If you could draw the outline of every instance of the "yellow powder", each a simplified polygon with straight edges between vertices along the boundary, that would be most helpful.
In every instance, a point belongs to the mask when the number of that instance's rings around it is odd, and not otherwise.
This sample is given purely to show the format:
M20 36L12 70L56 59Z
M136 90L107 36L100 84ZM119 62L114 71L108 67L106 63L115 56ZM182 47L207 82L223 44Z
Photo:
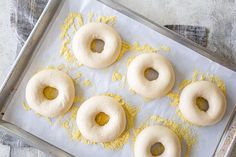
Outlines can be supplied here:
M83 96L75 96L74 99L73 103L80 103L80 104L84 102L84 100L85 100Z
M178 136L181 143L186 145L186 151L182 153L184 157L190 157L192 148L193 146L197 141L197 137L195 133L188 125L184 125L184 126L181 124L168 119L163 118L159 116L153 115L155 116L152 116L146 121L140 125L140 127L134 130L134 141L140 132L144 129L149 126L156 125L162 125L172 130Z
M88 22L92 23L91 22L93 21L94 13L92 12L91 11L88 15Z
M133 89L129 88L129 92L130 91L132 95L135 95L136 93Z
M169 92L167 96L172 100L170 104L173 106L177 106L179 103L179 93L175 92L171 91L173 92Z
M171 48L165 45L161 45L160 48L162 51L166 52L170 52L171 50Z
M112 78L112 82L113 82L117 81L122 80L122 75L117 71L113 71Z
M118 55L117 61L121 59L123 55L131 50L131 45L128 43L124 41L122 41L122 44L119 56Z
M82 77L82 73L81 72L77 72L74 79L76 80L81 78Z
M31 109L24 101L22 104L23 109L26 111L30 111Z
M114 25L116 21L116 17L114 16L99 16L96 21L96 22L108 24Z
M136 42L132 45L132 49L133 51L142 52L146 52L150 53L153 52L157 52L158 50L159 49L149 46L151 45L145 44L142 46L138 44L140 43Z
M69 127L69 121L67 120L65 121L61 124L63 128L64 127L66 129L70 128Z
M128 58L126 66L128 67L133 60L134 60L136 56L132 56Z
M88 80L85 80L82 84L87 87L91 86L92 85L91 81L87 79Z
M66 68L67 67L63 64L61 64L56 68L59 70L65 70Z

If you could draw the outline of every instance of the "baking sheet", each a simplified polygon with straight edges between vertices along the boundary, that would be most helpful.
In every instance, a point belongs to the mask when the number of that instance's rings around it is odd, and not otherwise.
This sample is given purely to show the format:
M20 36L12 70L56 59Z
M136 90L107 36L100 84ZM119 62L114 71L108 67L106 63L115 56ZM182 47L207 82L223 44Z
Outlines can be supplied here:
M179 84L182 80L191 78L193 72L196 68L201 72L219 76L226 83L228 106L224 119L216 125L211 127L195 128L198 135L198 141L194 146L191 155L193 157L207 157L212 156L215 150L236 102L236 97L234 96L236 89L233 82L236 78L236 73L194 52L190 49L160 34L137 22L98 2L91 0L83 0L79 1L73 0L68 0L63 5L61 10L53 22L44 39L39 45L23 79L5 112L3 119L16 125L50 143L76 156L102 156L133 156L132 145L132 140L125 144L123 148L115 151L102 148L101 145L89 145L76 141L72 141L68 136L66 130L56 123L52 125L46 120L37 116L33 111L27 112L21 105L25 100L25 88L28 81L33 74L43 67L50 65L58 65L63 64L71 66L64 58L59 55L60 47L62 43L59 36L61 31L60 27L70 12L80 12L84 17L88 17L88 13L95 12L95 17L101 15L116 16L116 21L113 27L120 33L123 40L130 43L138 42L141 45L147 44L159 48L164 45L170 47L170 52L159 51L160 53L168 58L174 65L176 76L176 83L174 89L177 89ZM112 74L115 69L125 76L127 69L126 63L128 58L139 54L134 52L129 52L123 56L121 60L110 67L106 69L98 70L91 69L84 67L74 67L70 74L72 75L80 71L84 76L77 86L77 95L83 94L86 99L97 94L108 93L115 93L120 95L128 102L140 108L136 124L137 128L148 116L157 115L170 119L177 119L176 108L170 105L170 99L166 97L160 100L148 101L137 95L133 95L128 88L127 84L123 87L122 81L112 82ZM93 84L88 87L83 87L82 82L88 78ZM84 18L84 23L88 23L88 18Z

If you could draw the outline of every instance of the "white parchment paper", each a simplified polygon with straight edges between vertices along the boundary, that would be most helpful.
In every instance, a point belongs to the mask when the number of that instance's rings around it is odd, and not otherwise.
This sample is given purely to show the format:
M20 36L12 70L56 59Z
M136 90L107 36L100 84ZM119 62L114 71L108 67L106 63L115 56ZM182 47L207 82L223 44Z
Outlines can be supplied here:
M65 130L58 125L50 125L45 119L37 117L33 111L27 112L21 106L22 102L25 102L25 88L28 81L39 68L51 65L68 64L59 54L61 42L59 38L60 28L68 14L71 12L79 12L86 18L89 12L93 12L97 15L113 15L117 17L117 21L113 27L119 32L123 40L132 43L137 42L141 44L147 43L155 47L159 47L164 44L171 48L171 52L159 52L166 57L173 63L176 75L176 83L174 89L177 89L178 85L182 80L190 78L194 70L197 69L201 72L217 75L226 82L228 107L227 111L222 121L216 125L209 127L196 128L199 135L198 142L194 145L191 156L194 157L208 157L213 155L231 113L236 102L236 90L234 82L236 79L236 73L200 55L188 48L162 35L118 12L96 1L90 0L67 0L53 22L44 39L39 45L24 77L10 103L3 118L7 121L16 125L46 141L76 156L80 156L93 157L94 155L104 157L109 157L114 156L118 157L133 156L131 141L124 145L123 149L115 151L105 149L98 145L87 145L77 141L70 140ZM123 56L121 60L110 67L102 70L96 70L85 67L77 68L81 73L94 84L90 87L84 87L77 85L79 89L76 94L82 93L87 98L97 94L111 92L119 94L128 102L141 108L137 118L136 127L147 117L155 114L165 118L176 119L175 107L169 106L170 99L166 97L158 100L147 102L140 96L131 94L127 85L123 88L120 81L112 82L111 78L113 70L117 70L125 76L127 68L126 65L128 57L136 53L128 53ZM84 22L87 22L85 18Z

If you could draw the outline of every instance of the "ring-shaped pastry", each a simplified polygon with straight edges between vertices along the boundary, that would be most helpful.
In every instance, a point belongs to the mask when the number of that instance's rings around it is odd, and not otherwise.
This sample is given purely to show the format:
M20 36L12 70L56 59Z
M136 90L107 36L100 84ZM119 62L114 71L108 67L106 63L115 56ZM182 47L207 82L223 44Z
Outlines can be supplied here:
M119 55L121 48L121 39L118 33L110 26L106 24L100 23L90 23L81 27L76 33L73 38L72 45L73 52L78 60L78 61L87 66L93 68L103 68L107 67L115 62ZM104 47L101 53L93 52L91 49L92 40L93 41L97 39L101 39L104 43Z
M155 53L145 53L147 54L142 54L136 57L135 58L130 64L128 68L127 77L128 83L130 88L134 90L137 93L147 98L151 99L160 98L164 96L171 90L174 85L175 81L175 74L172 66L170 62L164 57L159 54ZM158 78L152 81L148 80L145 76L145 70L149 69L150 68L151 68L158 72Z
M178 137L173 131L163 126L158 125L154 126L151 126L146 128L138 134L138 135L135 141L134 148L134 153L135 157L156 157L152 154L151 149L151 148L154 144L158 143L160 143L164 146L164 150L162 154L158 155L158 157L180 157L181 155L181 145L179 141Z
M29 81L26 87L26 100L29 106L37 113L38 113L43 116L52 118L60 115L68 111L72 105L74 100L75 92L74 84L71 78L64 72L57 70L53 70L49 69L47 70L43 70L35 74ZM57 89L58 93L57 97L51 100L47 98L44 94L44 89L48 87L51 87Z
M125 129L126 127L126 118L124 110L120 105L118 101L117 101L113 98L109 96L94 96L84 102L80 107L77 113L77 117L76 119L78 128L83 136L91 141L96 142L107 142L115 140L116 138L120 136ZM100 113L103 113L102 112L108 115L109 116L109 120L106 124L102 126L98 124L95 120L96 116Z
M220 121L223 117L225 113L227 105L226 98L222 91L213 83L209 81L197 81L186 86L183 90L180 96L180 99L179 108L184 117L193 124L201 126L206 126L213 125ZM196 99L200 97L201 97L207 100L209 107L207 111L203 111L199 109L199 108L196 104Z

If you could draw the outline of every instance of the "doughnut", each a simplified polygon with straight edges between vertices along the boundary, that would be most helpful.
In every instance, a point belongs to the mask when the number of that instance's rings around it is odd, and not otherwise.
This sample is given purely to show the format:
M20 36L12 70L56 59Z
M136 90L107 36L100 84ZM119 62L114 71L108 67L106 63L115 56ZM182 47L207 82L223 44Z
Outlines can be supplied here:
M87 100L82 104L78 110L76 119L77 125L82 135L87 139L94 142L107 142L115 140L116 138L120 136L125 129L126 127L126 116L124 110L120 105L118 101L117 101L113 98L109 96L93 96ZM108 115L109 117L109 121L105 124L103 126L98 124L95 120L96 116L100 113L104 113Z
M151 126L146 128L139 133L135 141L134 146L134 156L137 157L152 157L156 156L165 157L180 157L181 155L181 145L179 141L178 137L174 132L167 128L163 126L157 125L153 126ZM160 143L164 147L164 151L159 155L154 155L151 150L152 146L156 144L156 143Z
M220 89L213 83L209 81L197 81L195 82L190 84L185 87L181 93L180 98L179 109L183 116L190 122L196 125L201 126L206 126L213 125L220 121L223 117L225 113L227 105L226 98ZM200 109L199 108L196 104L196 99L200 97L206 99L209 107L207 111L204 111Z
M48 69L49 70L43 70L35 74L28 82L26 88L26 100L30 108L34 110L37 114L38 113L43 116L51 118L63 114L69 110L73 103L75 92L74 84L71 78L65 73L61 71ZM58 95L53 99L49 99L45 96L44 91L47 87L55 88L58 92Z
M110 26L106 24L100 23L90 23L81 27L76 33L73 38L72 45L72 49L75 56L78 60L78 61L87 66L93 68L103 68L107 67L113 63L115 62L119 55L121 48L121 39L118 33ZM91 49L92 40L93 41L97 39L101 39L104 43L104 47L101 53L95 52L94 53Z
M172 66L170 62L164 57L159 54L155 53L145 53L147 54L142 54L138 56L132 61L128 67L127 76L129 87L137 93L143 96L143 97L151 99L160 98L164 96L171 90L174 85L175 81L175 74ZM150 68L151 68L158 72L158 76L157 79L151 81L146 78L145 75L145 71Z

